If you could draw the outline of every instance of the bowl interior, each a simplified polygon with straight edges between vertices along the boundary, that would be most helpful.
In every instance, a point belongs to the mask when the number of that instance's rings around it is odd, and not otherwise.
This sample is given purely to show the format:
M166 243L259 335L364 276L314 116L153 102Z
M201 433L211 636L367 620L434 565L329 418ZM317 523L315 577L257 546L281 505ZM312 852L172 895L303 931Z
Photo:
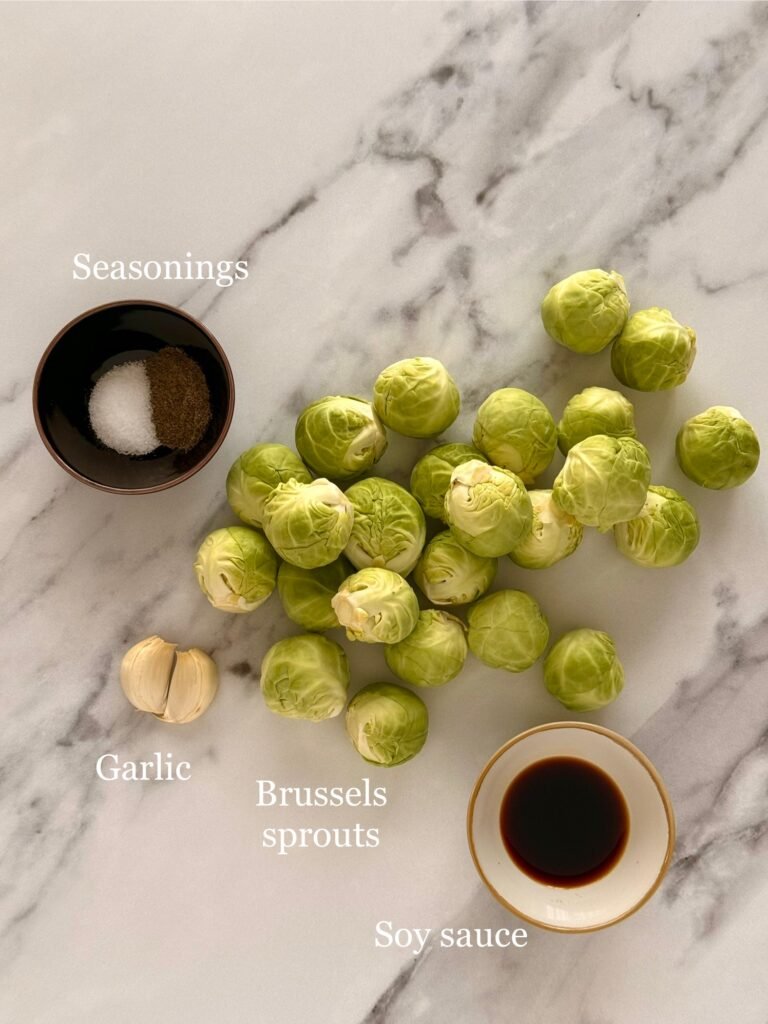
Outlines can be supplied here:
M115 303L89 312L68 325L50 347L39 369L35 399L38 422L44 439L57 459L87 481L103 488L125 491L139 491L167 486L199 468L220 444L231 420L233 392L228 364L214 339L205 329L180 311L150 302ZM162 447L144 457L122 455L104 446L96 437L89 422L88 401L93 386L99 377L118 364L145 358L167 345L180 347L197 362L206 377L210 394L212 417L205 434L195 447L185 452Z
M478 783L469 809L468 830L470 845L479 872L493 894L510 909L534 923L554 929L585 932L614 922L634 911L655 890L670 860L674 839L674 821L663 784L643 755L623 738L601 728L563 723L525 733L497 753ZM623 855L607 874L589 884L568 888L544 884L529 877L515 865L504 846L500 826L500 807L508 787L518 773L540 759L565 756L581 758L598 766L612 778L621 791L629 812L629 836Z

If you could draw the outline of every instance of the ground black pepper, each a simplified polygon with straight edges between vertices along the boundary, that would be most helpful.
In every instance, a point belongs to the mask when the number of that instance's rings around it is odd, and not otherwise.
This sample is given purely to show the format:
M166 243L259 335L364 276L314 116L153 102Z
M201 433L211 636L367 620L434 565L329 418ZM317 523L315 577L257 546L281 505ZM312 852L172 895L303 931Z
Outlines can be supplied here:
M179 348L167 346L146 359L146 369L149 380L152 412L156 433L161 444L184 451L193 448L202 437L211 419L210 394L204 374L196 362Z

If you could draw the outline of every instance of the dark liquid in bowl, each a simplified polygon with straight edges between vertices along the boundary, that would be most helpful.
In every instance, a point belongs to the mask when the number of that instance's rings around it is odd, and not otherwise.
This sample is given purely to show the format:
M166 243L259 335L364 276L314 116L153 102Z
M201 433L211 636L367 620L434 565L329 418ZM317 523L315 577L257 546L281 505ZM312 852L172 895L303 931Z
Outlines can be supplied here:
M528 876L541 883L562 887L575 887L599 880L615 866L625 849L629 833L629 813L622 793L610 777L592 763L573 757L552 757L535 762L516 776L506 791L501 808L500 825L503 842L512 860Z

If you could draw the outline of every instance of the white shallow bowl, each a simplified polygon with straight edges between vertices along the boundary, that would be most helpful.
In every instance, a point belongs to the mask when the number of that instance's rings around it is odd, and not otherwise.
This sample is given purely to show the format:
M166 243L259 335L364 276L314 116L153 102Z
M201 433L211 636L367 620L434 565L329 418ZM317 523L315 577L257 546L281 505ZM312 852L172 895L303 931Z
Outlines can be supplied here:
M496 899L514 913L532 924L555 931L588 932L616 924L640 908L657 889L671 861L676 834L672 804L662 779L650 761L629 740L605 728L585 723L564 722L542 725L515 736L493 755L478 779L469 803L467 825L470 850L479 874ZM500 811L503 798L513 778L536 761L551 757L577 757L596 765L612 778L624 796L629 814L629 835L623 855L608 873L592 883L569 888L545 884L531 878L515 865L505 848L500 830Z

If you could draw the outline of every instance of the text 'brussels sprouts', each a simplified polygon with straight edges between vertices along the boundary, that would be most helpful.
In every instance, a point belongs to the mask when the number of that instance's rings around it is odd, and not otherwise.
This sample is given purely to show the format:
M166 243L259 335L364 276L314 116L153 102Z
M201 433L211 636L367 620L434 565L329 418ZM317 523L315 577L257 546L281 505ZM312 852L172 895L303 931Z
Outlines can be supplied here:
M635 517L643 507L650 482L650 461L646 448L633 438L615 438L604 435L594 435L577 444L569 451L564 465L554 482L553 499L563 509L584 525L596 527L604 532L612 528L615 524Z
M555 341L578 353L591 354L601 351L620 333L626 322L629 308L629 301L622 276L614 271L606 272L599 268L575 273L554 285L546 295L541 305L542 321L546 331Z
M414 580L431 603L440 606L449 606L469 603L485 592L492 585L497 569L497 560L476 555L463 547L449 530L436 535L427 545L414 571Z
M501 668L514 673L521 672L530 667L543 653L549 638L549 625L538 604L530 595L518 590L504 590L489 595L476 602L468 611L468 642L470 650L479 660L492 667Z
M511 471L492 466L478 460L473 460L456 467L452 472L450 486L445 499L446 519L452 531L461 544L474 553L486 557L498 557L508 553L531 529L532 514L531 501L521 480Z
M380 373L374 384L374 407L380 418L388 427L405 436L420 438L435 437L453 423L460 411L460 396L456 383L441 362L431 357L414 357L394 363Z
M295 434L296 446L303 460L316 472L333 479L350 479L370 468L383 454L388 445L385 430L371 403L354 397L332 396L313 402L298 417Z
M600 387L588 387L568 401L558 427L558 444L562 453L566 454L574 445L590 436L601 434L616 437L636 437L633 404L620 392Z
M275 588L278 561L272 548L260 531L242 525L215 530L208 535L199 548L194 568L200 588L213 606L220 610L237 613L251 612L265 601Z
M351 535L354 516L352 504L336 485L320 477L306 485L293 480L277 486L264 504L264 529L271 544L284 560L303 568L316 568L330 563L340 556Z
M596 710L608 704L616 698L623 688L624 680L623 668L617 656L614 642L607 633L583 627L564 634L551 649L544 662L544 677L547 690L569 710L580 712Z
M375 566L390 569L404 576L412 571L421 553L426 538L426 524L421 507L409 492L395 483L384 478L368 478L352 485L345 491L354 508L354 520L351 534L345 549L346 556L357 569Z
M351 574L352 568L343 557L325 566L313 569L307 569L295 566L287 562L282 562L278 571L277 582L279 595L286 615L294 622L309 631L321 631L338 627L339 623L331 603L332 599L347 576Z
M345 723L347 733L359 754L369 763L388 767L401 764L413 758L423 748L428 732L428 714L426 706L416 694L397 684L385 683L374 683L363 688L350 700Z
M311 634L282 639L269 649L261 664L261 688L267 707L272 711L285 717L319 721L339 715L345 706L350 677L346 654L338 644L323 637Z
M332 606L341 625L345 627L348 639L369 643L397 643L409 635L416 625L419 613L418 601L412 588L399 574L387 569L371 567L362 570L349 577L342 585L332 601Z
M227 498L232 509L239 518L250 525L259 527L263 525L264 502L278 484L294 479L302 483L309 483L312 479L310 473L295 453L285 445L274 443L262 443L254 446L241 454L231 466L226 481Z
M636 564L647 567L666 567L678 565L687 559L697 546L699 539L699 524L695 511L688 501L676 491L670 488L652 485L649 489L645 504L637 517L614 526L614 536L618 550Z
M528 495L532 505L533 515L532 528L519 544L511 551L509 557L515 564L528 569L543 569L553 565L574 552L583 539L583 527L574 517L560 508L552 498L552 490L529 490Z
M618 380L627 386L642 391L658 391L677 387L685 381L692 366L696 355L696 334L694 330L677 322L668 310L654 307L633 314L614 344L611 354L611 367Z
M479 408L473 429L473 443L493 464L516 473L527 486L550 465L557 443L557 428L547 408L536 396L517 388L503 388L492 393Z
M435 447L425 454L413 467L410 480L411 491L427 515L445 522L445 497L450 484L451 474L454 468L471 460L487 461L484 455L472 445L459 443L449 443Z
M686 421L678 433L676 443L676 455L680 467L687 477L701 486L713 489L725 489L740 486L752 476L758 465L760 454L759 442L753 427L735 408L722 406L714 406Z
M396 644L386 646L384 650L385 659L390 670L401 679L417 686L441 686L457 676L463 666L467 653L466 630L461 620L445 612L430 609L421 612L415 628L408 637Z

